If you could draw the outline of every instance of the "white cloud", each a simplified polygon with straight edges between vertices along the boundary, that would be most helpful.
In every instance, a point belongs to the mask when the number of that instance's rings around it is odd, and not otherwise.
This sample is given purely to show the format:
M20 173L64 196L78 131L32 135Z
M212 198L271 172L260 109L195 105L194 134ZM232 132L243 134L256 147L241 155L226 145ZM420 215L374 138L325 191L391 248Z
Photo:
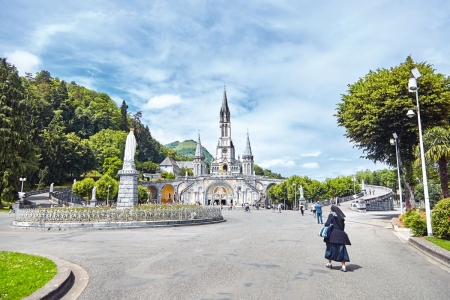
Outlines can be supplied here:
M26 51L17 50L10 53L4 53L10 63L14 64L19 72L20 75L25 75L25 72L31 73L34 75L39 69L42 64L41 59L37 56L31 53Z
M352 161L352 159L344 158L329 158L330 161L340 161L347 162Z
M320 155L322 153L319 151L315 151L317 152L309 153L302 154L299 156L304 157L316 157Z
M312 163L307 163L300 165L301 168L308 169L318 169L320 167L318 163L314 162Z
M274 166L283 167L292 167L296 165L294 161L285 159L271 159L273 160L264 161L259 164L257 163L260 167L265 168L269 168Z
M182 101L181 97L178 95L162 94L164 95L155 96L148 101L144 106L143 108L146 109L160 109L168 107L177 104L181 103Z

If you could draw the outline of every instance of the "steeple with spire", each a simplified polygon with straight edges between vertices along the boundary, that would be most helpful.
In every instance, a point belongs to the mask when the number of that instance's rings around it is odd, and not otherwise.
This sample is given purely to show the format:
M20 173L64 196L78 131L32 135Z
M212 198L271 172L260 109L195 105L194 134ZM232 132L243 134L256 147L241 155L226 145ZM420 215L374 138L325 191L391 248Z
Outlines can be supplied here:
M206 168L205 157L202 149L200 137L200 133L198 133L198 142L197 142L195 154L193 164L194 162L194 176L199 176L205 174L206 174Z
M226 88L224 85L224 89L222 105L220 112L220 123L229 123L230 121L230 113L227 101Z
M245 175L254 175L254 162L250 144L249 135L247 131L247 138L246 147L242 157L242 173Z

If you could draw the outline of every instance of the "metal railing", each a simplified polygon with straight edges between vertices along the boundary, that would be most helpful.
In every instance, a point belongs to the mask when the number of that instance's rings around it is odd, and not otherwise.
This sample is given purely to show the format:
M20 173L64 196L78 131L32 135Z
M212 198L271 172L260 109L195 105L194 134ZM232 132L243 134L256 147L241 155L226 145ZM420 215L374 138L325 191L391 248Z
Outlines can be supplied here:
M92 207L78 208L63 207L44 209L21 209L16 212L15 222L26 222L49 223L58 222L62 223L81 222L119 222L142 221L182 221L198 219L201 220L223 220L220 208L196 207L168 208L142 208L136 207L128 209L119 209L107 207Z

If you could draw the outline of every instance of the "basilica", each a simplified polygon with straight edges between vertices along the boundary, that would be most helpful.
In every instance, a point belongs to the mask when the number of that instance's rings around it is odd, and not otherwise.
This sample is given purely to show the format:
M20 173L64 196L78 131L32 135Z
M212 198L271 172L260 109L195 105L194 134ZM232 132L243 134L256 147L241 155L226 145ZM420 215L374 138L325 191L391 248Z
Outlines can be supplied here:
M273 185L281 182L282 180L269 178L264 176L256 176L254 170L254 162L248 132L244 153L236 159L235 148L231 136L231 116L228 104L226 90L224 89L219 123L220 135L216 149L216 155L212 162L208 173L207 165L203 153L199 134L193 162L185 162L175 161L167 157L160 165L160 171L165 172L171 172L177 175L179 170L184 167L192 169L194 176L179 176L172 180L150 181L141 184L148 189L149 200L158 203L182 203L206 205L240 205L245 203L256 204L268 204L267 190Z

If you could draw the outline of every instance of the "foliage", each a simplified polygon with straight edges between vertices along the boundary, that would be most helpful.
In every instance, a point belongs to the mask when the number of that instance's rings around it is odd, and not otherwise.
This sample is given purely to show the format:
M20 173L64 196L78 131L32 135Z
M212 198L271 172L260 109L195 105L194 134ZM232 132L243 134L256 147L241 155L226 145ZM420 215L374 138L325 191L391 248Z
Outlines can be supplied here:
M438 237L450 239L450 198L446 198L438 202L432 211L432 216L433 234Z
M116 180L119 179L118 171L122 169L123 163L118 157L108 157L110 158L105 158L103 166L103 172L104 174L116 179Z
M426 239L431 242L437 245L442 248L446 249L446 250L450 251L450 240L448 240L437 238L431 237L427 237Z
M29 119L34 113L27 104L26 91L15 67L6 62L6 59L0 57L0 159L0 199L5 200L13 200L16 196L15 194L19 188L19 182L18 178L23 177L31 178L29 177L40 168L38 166L39 158L39 150L35 144L31 142L30 132L33 132L30 124Z
M352 178L352 176L344 176L331 179L327 179L323 182L311 179L306 176L301 177L301 176L294 175L279 184L273 185L268 189L267 194L271 200L271 204L277 201L285 201L290 205L296 200L298 200L300 196L300 185L303 189L305 198L310 201L314 201L322 199L330 199L336 197L342 197L352 195L355 187L357 193L359 193L361 189L359 184L354 185Z
M400 216L400 219L405 226L411 229L412 233L416 235L417 236L422 236L426 235L427 231L426 218L424 213L419 211L420 210L407 210L405 213Z
M143 163L142 164L142 171L146 173L154 174L158 172L159 170L159 164L153 162L149 160Z
M34 292L42 287L54 277L57 273L57 267L54 262L46 258L38 256L14 252L0 251L0 268L1 272L0 281L0 287L2 287L0 293L0 299L21 299L32 294Z
M195 153L197 145L197 142L193 140L186 140L182 142L176 141L166 145L164 146L168 148L172 149L177 153L188 158L188 160L193 160ZM202 146L203 153L205 156L205 162L210 164L213 159L213 157L210 153L206 148Z
M118 157L116 158L124 157L125 145L128 132L121 131L108 129L104 129L96 134L89 138L89 144L95 158L97 166L103 167L106 158ZM103 169L98 171L104 171Z
M148 190L144 187L140 185L138 187L138 203L146 203L149 197Z
M193 170L187 167L183 167L182 169L181 167L178 173L179 176L185 176L187 171L187 173L188 176L192 176L194 175Z
M90 200L90 198L92 194L92 190L95 185L95 183L94 179L90 178L86 178L81 181L78 181L73 185L72 190L73 193L82 197Z
M96 198L98 199L107 200L108 198L108 186L110 186L109 191L109 198L110 200L116 198L118 192L119 186L119 182L112 177L106 174L105 173L99 180L95 182L96 190Z
M439 201L441 200L441 194L442 190L440 185L436 182L433 180L428 180L428 189L430 204L433 205ZM422 200L420 201L424 201L424 191L423 186L421 181L420 183L415 186L414 191L417 201Z
M173 173L169 172L161 172L161 178L168 180L170 180L175 179L175 175Z
M366 155L362 156L373 161L385 163L392 166L396 166L396 157L395 148L388 143L394 131L399 136L398 140L400 163L407 171L411 170L412 163L415 159L414 152L415 147L419 142L417 118L410 119L405 116L408 109L416 106L415 93L408 92L408 82L411 70L417 67L422 75L418 81L420 96L420 108L423 130L436 126L447 126L450 114L450 78L436 72L431 65L425 62L415 63L411 57L407 57L406 61L398 66L387 69L379 69L375 71L370 71L364 78L360 78L356 83L349 84L347 93L343 94L341 98L342 102L338 104L336 116L338 124L346 129L346 136L358 148L363 150ZM408 193L408 200L414 196ZM408 185L406 190L410 190Z
M48 167L47 165L44 169L39 171L39 176L38 174L39 180L39 184L38 182L37 190L42 190L46 187L45 180L48 173Z
M425 153L425 160L428 164L432 163L432 164L436 163L438 165L440 177L440 182L443 196L446 198L450 196L448 184L448 175L447 164L450 157L450 129L442 127L434 127L425 131L423 137ZM420 151L418 146L416 152L417 159L415 163L417 166L420 165Z

